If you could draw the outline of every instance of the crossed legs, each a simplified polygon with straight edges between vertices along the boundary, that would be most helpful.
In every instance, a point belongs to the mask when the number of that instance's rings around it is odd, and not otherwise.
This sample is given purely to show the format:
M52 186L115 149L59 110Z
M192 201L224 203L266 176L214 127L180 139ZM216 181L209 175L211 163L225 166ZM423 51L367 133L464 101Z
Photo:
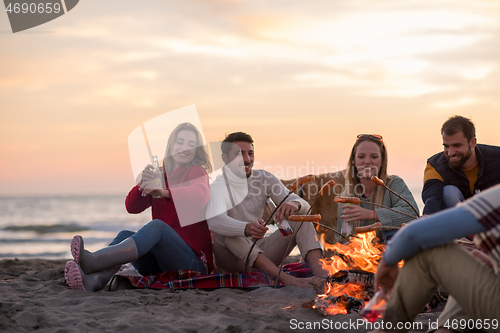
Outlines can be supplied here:
M489 319L500 318L500 279L492 270L475 259L462 248L453 243L427 250L418 254L406 262L398 277L384 314L384 320L392 323L395 329L398 322L412 322L431 298L435 288L439 285L446 289L470 318L477 319ZM485 329L490 333L494 330ZM394 331L405 331L394 329Z
M79 236L74 237L71 247L71 252L75 260L67 263L65 269L65 277L67 282L72 288L93 291L101 290L113 275L118 271L120 265L130 262L144 275L150 275L165 271L184 269L185 270L195 270L206 274L206 269L204 264L191 249L173 229L161 220L153 220L143 227L136 233L129 231L121 231L108 247L92 253L84 249L83 237Z

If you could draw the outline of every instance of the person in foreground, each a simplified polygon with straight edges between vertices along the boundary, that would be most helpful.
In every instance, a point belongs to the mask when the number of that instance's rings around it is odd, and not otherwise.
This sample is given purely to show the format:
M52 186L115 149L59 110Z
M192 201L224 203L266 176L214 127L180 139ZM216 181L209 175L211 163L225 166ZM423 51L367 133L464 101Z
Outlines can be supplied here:
M384 316L384 322L392 322L392 331L403 332L407 330L397 329L397 323L412 322L431 298L436 287L440 285L451 295L456 303L454 307L459 307L470 318L474 320L473 328L471 322L466 320L470 329L482 329L489 332L499 332L500 307L500 185L496 185L454 207L418 220L402 228L389 242L375 276L375 289L381 288L392 289ZM477 249L469 253L465 249L452 241L473 233ZM452 327L452 320L446 320L446 307L438 319L440 327L438 331L458 331L458 326ZM406 261L401 270L396 266L401 259ZM492 320L497 320L497 324L494 328Z
M449 208L483 190L500 183L500 147L481 144L477 144L474 124L467 118L460 116L453 116L444 123L441 130L444 151L429 158L424 173L424 186L422 192L422 198L425 205L423 214L428 215L444 209Z
M141 182L130 191L125 202L128 213L137 214L152 206L153 220L136 232L125 230L120 232L107 247L92 253L84 249L84 242L82 236L75 236L71 243L71 253L74 259L65 265L65 280L71 288L92 291L101 290L119 269L121 265L130 262L143 275L151 275L166 271L185 270L193 270L205 274L211 272L213 262L211 237L207 224L204 220L205 208L209 195L209 185L207 171L211 173L211 166L208 155L204 149L201 135L194 125L186 122L177 126L169 137L164 160L164 167L166 179L166 189L163 189L152 180L155 176L149 166L144 169ZM177 212L182 205L188 205L193 213L192 224L182 226ZM202 218L196 220L196 216Z
M395 175L389 176L387 172L388 162L388 154L382 136L375 134L359 134L350 154L346 171L346 185L343 195L349 197L358 197L362 200L360 205L349 204L345 205L339 205L339 217L353 228L372 224L378 221L384 226L398 227L418 217L408 203L371 181L371 176L378 176L391 189L409 201L414 207L418 207L413 196L403 179ZM413 215L414 218L397 213L384 208L375 207L372 203L382 205L407 214ZM382 232L382 237L386 240L394 234L395 230ZM338 231L346 233L342 228L342 223L338 223Z
M248 259L249 268L254 268L263 272L274 278L278 277L279 265L284 255L288 255L295 245L298 245L300 252L315 276L328 274L321 268L322 251L315 230L311 223L304 223L296 236L296 240L289 245L290 236L284 238L278 230L269 236L263 237L268 229L264 226L265 222L262 218L267 201L270 197L277 205L290 192L274 175L264 170L253 170L254 158L254 148L252 136L242 132L237 132L228 135L222 143L223 175L218 177L211 185L210 189L211 193L207 209L209 229L216 234L214 242L214 255L218 271L235 273L245 271L245 263L254 239L258 240ZM276 212L277 219L281 220L295 214L305 214L309 208L309 204L293 193ZM310 278L296 278L281 271L278 279L284 284L310 288ZM289 222L293 231L297 230L300 223L296 222ZM237 190L242 188L246 191Z

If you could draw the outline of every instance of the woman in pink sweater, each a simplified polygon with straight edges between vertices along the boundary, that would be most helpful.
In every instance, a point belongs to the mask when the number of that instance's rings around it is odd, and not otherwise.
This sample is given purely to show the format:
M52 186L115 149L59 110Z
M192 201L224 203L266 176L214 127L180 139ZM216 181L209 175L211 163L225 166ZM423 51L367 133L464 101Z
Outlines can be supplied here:
M84 249L84 242L82 236L74 236L71 245L71 252L74 259L65 265L65 280L71 288L92 291L101 290L122 264L130 262L143 275L150 275L166 271L185 270L194 270L206 274L212 271L212 245L210 233L205 218L205 209L209 196L209 185L207 172L211 172L211 166L199 132L194 125L185 122L176 127L169 138L164 161L164 175L166 179L166 189L162 188L153 181L154 173L148 165L142 173L142 181L129 192L125 203L128 212L134 214L140 213L151 206L153 220L136 232L125 230L120 232L107 247L92 253Z

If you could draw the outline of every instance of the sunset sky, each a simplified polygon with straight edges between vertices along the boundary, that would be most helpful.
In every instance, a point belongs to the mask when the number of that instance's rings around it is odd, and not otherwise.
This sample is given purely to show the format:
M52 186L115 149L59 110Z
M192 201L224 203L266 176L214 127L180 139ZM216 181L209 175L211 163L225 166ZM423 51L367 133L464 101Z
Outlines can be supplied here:
M375 133L383 135L389 154L389 173L401 175L419 199L425 159L442 150L440 127L449 116L456 114L471 117L476 126L478 142L500 146L500 56L500 1L364 1L228 0L196 1L83 0L71 11L56 20L23 32L12 34L6 12L0 12L0 195L115 193L125 195L134 183L128 149L128 135L142 123L167 112L195 104L206 140L220 142L228 132L245 131L254 136L257 167L267 167L283 179L305 174L344 169L357 133Z

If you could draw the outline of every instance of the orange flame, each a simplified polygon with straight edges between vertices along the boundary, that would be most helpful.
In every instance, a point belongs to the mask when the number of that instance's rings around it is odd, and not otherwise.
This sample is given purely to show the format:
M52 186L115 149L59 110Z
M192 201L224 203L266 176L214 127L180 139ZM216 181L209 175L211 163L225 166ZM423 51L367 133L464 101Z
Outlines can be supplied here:
M378 262L382 255L385 245L375 244L372 242L376 235L375 231L363 234L358 234L358 238L353 238L350 243L343 244L339 243L332 245L325 243L325 250L333 251L339 254L328 259L322 259L322 266L331 276L340 270L359 269L369 272L376 273Z
M331 276L341 270L358 269L373 273L376 273L378 263L382 256L385 246L373 241L376 236L376 232L372 231L364 234L358 234L359 238L353 238L350 243L343 244L339 243L333 245L324 243L325 249L337 253L330 258L322 260L322 266ZM320 308L324 313L329 315L340 314L347 314L346 304L330 302L327 297L338 297L346 294L353 297L367 301L368 297L363 286L350 283L341 284L333 283L327 283L327 291L323 294L317 296L314 308Z
M367 295L362 286L349 283L345 284L340 284L334 283L332 284L328 284L328 288L325 294L319 295L317 297L318 301L313 308L321 308L321 310L327 314L331 315L338 314L347 314L346 305L341 303L332 303L325 300L328 296L337 297L347 294L347 295L361 299L366 299ZM319 302L321 305L317 306Z

